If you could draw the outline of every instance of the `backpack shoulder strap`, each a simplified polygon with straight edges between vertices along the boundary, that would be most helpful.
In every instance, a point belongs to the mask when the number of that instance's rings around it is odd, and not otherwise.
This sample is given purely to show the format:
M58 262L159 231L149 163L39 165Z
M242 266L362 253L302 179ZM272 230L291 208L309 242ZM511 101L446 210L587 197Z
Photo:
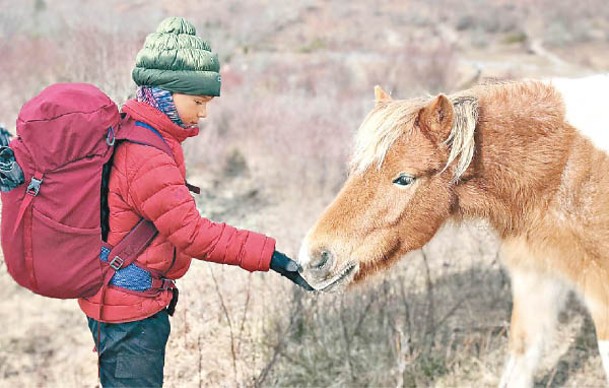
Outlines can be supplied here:
M151 146L160 150L166 153L173 158L174 154L169 146L165 141L159 131L144 122L125 119L121 122L121 126L116 137L118 141L122 140L134 143Z
M130 119L126 116L123 120L119 133L116 137L118 141L122 140L154 147L167 153L170 157L174 158L173 152L169 146L165 141L159 131L147 123ZM200 194L201 190L200 188L187 182L184 183L192 193Z

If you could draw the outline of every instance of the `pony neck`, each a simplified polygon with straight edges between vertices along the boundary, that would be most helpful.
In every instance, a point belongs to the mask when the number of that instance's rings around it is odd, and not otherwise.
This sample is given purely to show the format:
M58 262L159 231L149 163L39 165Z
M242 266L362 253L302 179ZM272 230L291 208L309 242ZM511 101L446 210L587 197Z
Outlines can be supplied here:
M467 174L463 176L463 181L455 186L458 202L457 214L461 216L487 219L503 235L519 232L527 228L537 213L546 211L561 186L563 172L568 161L575 133L573 128L565 123L562 102L559 95L550 87L540 82L525 81L519 82L477 86L470 91L478 99L479 115L475 138L476 145L474 158Z

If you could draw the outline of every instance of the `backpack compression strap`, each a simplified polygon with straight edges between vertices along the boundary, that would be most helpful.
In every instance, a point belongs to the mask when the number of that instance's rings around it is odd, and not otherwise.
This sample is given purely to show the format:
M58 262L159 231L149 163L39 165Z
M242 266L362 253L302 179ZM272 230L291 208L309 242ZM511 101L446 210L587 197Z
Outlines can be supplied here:
M133 263L139 255L149 244L154 238L158 232L152 222L142 218L130 232L113 248L108 245L106 245L110 250L108 264L111 269L106 272L104 279L104 286L108 284L114 275L116 271Z

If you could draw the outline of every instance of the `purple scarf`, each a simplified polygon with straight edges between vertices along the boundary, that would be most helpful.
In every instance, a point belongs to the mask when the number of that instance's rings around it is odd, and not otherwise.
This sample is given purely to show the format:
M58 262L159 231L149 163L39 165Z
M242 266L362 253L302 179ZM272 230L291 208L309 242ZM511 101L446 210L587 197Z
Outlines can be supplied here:
M137 88L136 97L137 101L146 103L160 111L170 118L171 121L184 128L186 128L180 118L174 103L172 95L172 92L155 86L141 86Z

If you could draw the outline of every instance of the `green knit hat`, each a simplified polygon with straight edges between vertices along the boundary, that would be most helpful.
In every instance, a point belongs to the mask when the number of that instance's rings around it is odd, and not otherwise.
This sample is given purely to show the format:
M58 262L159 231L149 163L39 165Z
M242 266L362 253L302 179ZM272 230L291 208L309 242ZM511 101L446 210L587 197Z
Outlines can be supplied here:
M148 35L142 48L136 56L136 65L132 72L132 77L137 85L156 86L174 92L192 95L219 96L221 87L220 67L217 54L212 53L208 43L196 35L196 29L190 22L180 17L171 17L162 21L155 32Z

